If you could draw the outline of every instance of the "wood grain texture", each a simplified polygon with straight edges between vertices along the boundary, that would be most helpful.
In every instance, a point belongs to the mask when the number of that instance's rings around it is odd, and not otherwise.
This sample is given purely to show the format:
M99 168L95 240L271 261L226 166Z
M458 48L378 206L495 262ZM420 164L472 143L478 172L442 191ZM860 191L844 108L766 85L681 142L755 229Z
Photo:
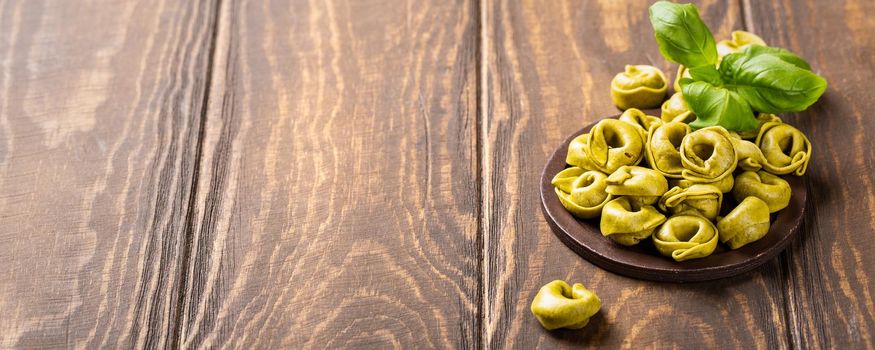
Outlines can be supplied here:
M214 2L22 1L1 1L0 10L0 200L0 348L151 348L172 346L176 329L176 306L181 284L184 249L184 227L190 199L200 127L215 12Z
M553 236L540 211L538 193L540 172L549 154L568 134L595 120L617 113L609 97L609 81L628 64L650 64L663 68L673 78L676 67L665 62L658 52L647 16L648 1L547 2L488 0L485 25L488 97L484 123L483 209L485 258L484 343L489 349L511 345L521 348L587 347L636 348L647 346L689 348L787 348L790 344L787 316L784 311L787 275L777 260L741 277L700 284L663 284L634 280L609 273L584 261ZM528 306L540 286L554 279L582 282L603 299L603 309L583 331L545 332L531 315ZM707 1L698 3L701 13L718 38L728 37L730 30L743 28L743 12L739 2Z
M791 278L788 290L788 312L792 317L793 344L801 348L875 349L875 305L872 300L875 289L875 257L871 253L875 247L875 188L872 175L875 168L871 136L875 129L875 120L871 117L875 84L875 23L870 16L875 10L875 3L869 1L848 0L835 2L815 1L750 2L751 21L767 42L799 53L810 62L814 70L827 79L829 88L819 103L803 113L786 117L787 121L797 126L807 134L813 145L813 155L807 176L810 180L809 214L800 240L795 242L786 258Z
M659 56L646 15L651 1L514 1L510 0L396 1L377 0L29 1L0 1L0 348L562 348L582 346L616 348L875 348L875 257L875 194L870 111L875 83L875 4L864 0L696 1L718 40L743 27L804 56L831 84L821 101L806 112L785 118L808 134L815 147L809 174L809 214L801 236L788 251L758 270L729 280L683 285L639 281L608 273L578 257L553 236L539 209L539 173L549 153L569 132L616 112L610 101L608 82L626 64L653 64L673 77L675 69ZM555 279L584 283L603 298L603 310L581 331L545 331L529 313L529 304L540 286Z
M392 1L227 1L222 4L213 79L196 198L192 255L181 311L183 347L276 348L413 348L470 348L478 343L479 268L481 250L478 239L477 80L478 21L476 4L471 1L433 1L400 3Z

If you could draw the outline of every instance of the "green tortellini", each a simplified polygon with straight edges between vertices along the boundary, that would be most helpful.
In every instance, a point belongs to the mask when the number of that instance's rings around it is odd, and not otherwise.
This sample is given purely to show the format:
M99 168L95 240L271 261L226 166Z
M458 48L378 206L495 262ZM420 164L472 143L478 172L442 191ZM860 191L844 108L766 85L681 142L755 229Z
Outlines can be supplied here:
M629 65L611 81L611 96L614 104L623 111L618 119L606 118L595 124L589 132L575 137L568 146L565 162L571 166L555 175L552 181L557 198L569 212L579 219L598 219L601 235L622 245L632 246L650 238L660 254L679 262L706 257L714 253L719 241L732 249L738 249L764 237L770 229L772 214L788 207L792 193L790 185L781 175L804 175L811 157L812 145L802 132L770 113L757 113L757 129L732 132L721 126L706 127L696 130L688 124L697 119L681 92L680 80L691 77L688 69L680 64L674 82L674 93L665 101L670 82L659 68L646 65ZM553 281L541 290L532 305L532 311L545 328L582 328L600 305L578 314L574 305L578 289L588 292L578 283L573 288L563 281ZM730 39L717 42L717 68L725 55L746 50L748 55L757 55L766 43L756 34L735 30ZM661 107L660 117L648 115L644 110ZM724 202L724 194L731 193L732 198ZM557 304L565 311L552 311ZM709 78L703 70L701 79Z
M735 180L735 185L732 190L733 197L739 202L748 197L756 197L765 202L771 214L787 207L791 197L791 187L787 181L779 177L764 171L755 172L751 171L746 171L737 176Z
M601 301L597 295L584 287L582 283L576 283L572 286L561 280L554 280L541 288L533 300L530 309L533 314L545 329L552 330L560 328L575 329L581 329L588 323L589 319L599 311L601 306Z
M676 122L689 123L695 120L697 118L690 109L683 97L682 92L677 91L667 100L661 105L661 120L664 122Z
M694 183L709 183L716 182L731 176L737 165L737 155L728 131L722 127L713 126L697 130L687 135L682 141L680 149L681 159L683 167L682 177Z
M611 93L612 99L615 105L622 110L631 108L646 109L658 107L664 99L668 89L667 79L662 71L656 67L645 65L627 65L624 72L617 74L613 79L611 83Z
M688 124L677 122L667 122L650 130L647 140L646 151L646 158L649 165L656 171L666 177L673 178L681 178L683 169L679 149L684 138L688 134L692 131Z
M587 154L589 133L584 133L574 138L569 144L566 159L567 164L589 170L594 169Z
M620 121L623 121L636 126L643 140L647 140L648 131L661 125L662 125L662 120L654 116L651 116L636 108L630 108L623 112L619 118Z
M756 129L749 131L742 131L737 133L742 139L749 140L754 140L758 135L760 130L765 123L770 122L774 122L781 123L782 121L779 117L773 114L767 113L758 113L757 117L758 125Z
M700 184L694 184L686 188L678 187L673 187L663 195L659 202L659 206L661 209L675 213L694 211L708 219L714 220L719 213L723 198L723 194L720 189L712 185Z
M685 179L674 179L670 182L670 186L674 187L678 187L687 188L693 185L698 184L704 184L711 185L718 188L722 193L726 193L730 192L734 185L734 180L733 176L726 176L720 180L712 182L708 182L698 183Z
M586 219L594 218L600 215L601 211L605 204L614 197L605 191L607 175L603 173L593 170L588 171L577 167L570 167L560 172L553 178L552 183L555 187L555 192L559 198L564 207L575 216L579 218Z
M764 168L768 171L774 174L781 175L793 173L795 175L800 176L804 174L807 168L811 155L811 144L807 137L799 130L788 124L777 122L765 122L761 128L755 142L761 150L765 158Z
M612 173L623 165L637 165L644 157L644 142L639 131L635 125L623 121L612 119L603 119L595 125L589 133L576 137L570 144L566 159L568 164L589 170L597 170L607 174Z
M695 214L687 213L672 215L653 235L653 244L661 254L672 258L677 262L709 256L716 248L718 240L718 234L717 229L711 221Z
M742 139L734 134L731 140L736 151L737 157L738 158L737 167L747 171L756 171L760 170L765 162L764 156L758 146L752 142Z
M741 201L739 205L724 217L719 219L717 223L717 227L720 241L726 243L732 249L737 249L745 245L760 239L767 234L770 226L770 219L769 208L765 202L754 196L750 196Z
M603 209L600 224L600 229L603 235L620 244L628 246L634 245L651 236L654 230L666 220L665 216L652 206L635 206L625 197L619 197L607 203Z
M605 190L608 193L615 196L624 196L634 205L640 206L654 204L668 190L668 181L659 173L651 169L637 166L623 166L618 169L606 178L607 186Z
M675 92L681 92L680 80L684 78L692 78L689 72L685 66L683 65L679 65L673 85L673 88Z
M744 31L732 31L730 40L722 40L716 44L718 55L718 57L722 57L732 53L739 52L748 46L755 45L767 46L763 39L752 33Z

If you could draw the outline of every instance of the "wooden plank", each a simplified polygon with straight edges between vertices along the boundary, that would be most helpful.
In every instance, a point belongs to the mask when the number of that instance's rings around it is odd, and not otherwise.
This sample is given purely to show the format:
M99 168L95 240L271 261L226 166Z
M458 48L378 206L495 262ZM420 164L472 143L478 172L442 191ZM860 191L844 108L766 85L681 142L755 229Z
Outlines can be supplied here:
M669 284L638 281L604 271L577 256L552 234L541 213L538 194L540 172L550 152L569 133L590 122L618 113L610 101L609 82L627 64L654 64L673 76L676 67L665 62L658 52L647 15L648 0L626 4L610 0L589 2L555 1L550 2L489 0L485 15L488 100L484 123L483 209L486 253L483 335L486 347L552 348L580 346L637 348L643 346L690 348L788 348L789 342L784 311L785 277L778 259L749 274L716 282L692 284ZM544 331L529 311L529 305L540 286L554 279L582 282L603 298L603 309L582 331ZM730 30L743 29L742 10L738 2L699 1L701 13L718 38L728 37Z
M0 1L0 194L0 344L0 348L147 348L171 346L176 323L176 308L184 254L184 226L194 174L215 9L212 2L169 1L145 2L98 1L80 2Z
M788 302L795 345L802 348L820 348L875 349L875 306L872 301L875 288L875 257L870 253L875 247L875 188L872 175L875 170L875 157L871 150L875 122L870 110L875 102L871 91L875 90L875 24L870 17L875 11L875 2L860 0L769 2L750 1L751 23L763 32L767 43L787 48L804 56L816 71L827 79L830 86L820 102L805 112L785 118L806 133L813 144L813 155L808 172L810 197L806 222L800 239L795 241L788 256L790 275Z
M399 3L392 1L345 2L329 1L264 2L258 1L230 1L223 4L205 140L196 198L194 248L182 312L182 334L184 347L287 348L403 347L467 348L477 345L480 249L477 232L479 199L477 151L477 7L473 1Z

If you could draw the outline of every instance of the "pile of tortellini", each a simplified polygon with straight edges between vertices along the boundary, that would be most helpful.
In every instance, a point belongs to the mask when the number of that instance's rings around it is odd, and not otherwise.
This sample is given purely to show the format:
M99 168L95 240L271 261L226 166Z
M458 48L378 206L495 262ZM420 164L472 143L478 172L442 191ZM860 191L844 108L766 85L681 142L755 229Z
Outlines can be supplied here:
M803 176L811 156L811 144L803 133L773 114L760 113L758 130L740 134L715 126L694 130L687 124L695 118L678 92L664 102L668 84L662 71L651 66L630 66L612 82L612 93L619 87L626 89L625 95L613 93L616 104L624 111L618 119L602 119L588 132L573 139L568 147L566 163L571 166L556 174L552 181L559 200L570 213L581 219L600 218L600 231L606 237L622 245L631 246L651 238L654 246L661 254L677 261L708 257L716 249L719 240L732 250L763 238L769 231L771 215L787 207L791 197L791 186L781 175ZM661 117L648 115L637 108L655 108L662 102ZM728 192L735 201L723 201ZM734 208L723 208L730 203L737 203Z

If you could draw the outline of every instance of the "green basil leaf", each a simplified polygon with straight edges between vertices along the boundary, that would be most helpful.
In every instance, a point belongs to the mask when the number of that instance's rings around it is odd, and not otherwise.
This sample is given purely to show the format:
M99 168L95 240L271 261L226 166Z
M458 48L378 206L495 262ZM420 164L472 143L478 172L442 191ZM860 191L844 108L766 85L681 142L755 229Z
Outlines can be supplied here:
M826 81L821 77L786 60L794 60L790 55L763 52L760 48L731 54L724 57L719 69L725 83L725 87L737 93L744 98L753 109L760 112L775 113L803 111L820 98L827 86Z
M801 57L784 48L762 46L754 44L747 47L743 51L743 53L751 57L765 54L772 55L780 59L797 67L807 70L811 70L810 65Z
M703 81L692 81L682 86L682 92L686 103L698 118L689 125L696 129L718 125L732 131L748 131L756 129L758 122L754 116L747 102L739 94L722 87L717 87Z
M694 81L692 78L682 77L679 81L679 86L680 84L681 88L687 84L688 84Z
M688 71L693 79L699 81L704 81L714 85L718 86L723 84L720 73L714 65L710 65L696 67L690 68L689 67Z
M660 51L665 58L672 62L682 64L690 68L708 65L714 66L717 61L716 43L708 27L703 23L695 6L691 4L676 4L664 1L658 1L649 8L649 16Z

